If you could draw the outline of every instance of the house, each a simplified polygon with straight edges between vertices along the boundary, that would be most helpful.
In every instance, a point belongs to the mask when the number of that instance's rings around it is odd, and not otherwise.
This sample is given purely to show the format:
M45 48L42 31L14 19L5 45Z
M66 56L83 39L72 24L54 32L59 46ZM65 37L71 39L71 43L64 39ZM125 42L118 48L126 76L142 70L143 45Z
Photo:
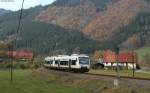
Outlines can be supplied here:
M16 59L23 59L29 62L30 63L32 63L34 56L32 52L28 51L20 50L22 51L14 51L10 52L10 51L6 53L8 57L10 57Z
M105 67L116 67L117 66L122 67L126 67L128 69L136 68L137 60L137 54L133 52L129 52L119 53L117 56L115 52L109 51L104 51L103 54L103 63Z

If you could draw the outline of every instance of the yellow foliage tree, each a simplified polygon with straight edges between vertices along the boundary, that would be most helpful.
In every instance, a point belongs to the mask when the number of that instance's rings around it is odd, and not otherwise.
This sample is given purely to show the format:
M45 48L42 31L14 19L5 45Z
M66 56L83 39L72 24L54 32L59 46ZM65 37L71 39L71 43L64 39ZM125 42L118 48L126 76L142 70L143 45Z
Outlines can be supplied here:
M95 61L95 62L99 60L101 58L103 58L103 52L99 50L96 50L93 56L93 61Z
M0 57L5 57L6 55L6 51L8 50L9 46L7 43L0 42Z
M8 49L9 45L8 47L8 44L4 43L0 43L0 49Z

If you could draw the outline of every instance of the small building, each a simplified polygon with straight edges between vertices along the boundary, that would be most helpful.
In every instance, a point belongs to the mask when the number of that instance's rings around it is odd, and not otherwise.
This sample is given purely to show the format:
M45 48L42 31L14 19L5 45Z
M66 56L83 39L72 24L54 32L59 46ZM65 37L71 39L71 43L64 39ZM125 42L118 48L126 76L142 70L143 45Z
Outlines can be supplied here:
M20 50L22 51L16 51L10 52L10 51L6 53L8 57L11 57L15 59L23 59L29 62L30 63L32 63L34 56L32 52L28 51Z
M137 60L137 54L133 52L131 52L119 53L119 55L116 55L115 52L110 51L106 51L104 52L103 53L103 63L105 67L109 67L114 68L115 67L116 69L116 66L123 67L125 67L127 69L131 69L136 68Z

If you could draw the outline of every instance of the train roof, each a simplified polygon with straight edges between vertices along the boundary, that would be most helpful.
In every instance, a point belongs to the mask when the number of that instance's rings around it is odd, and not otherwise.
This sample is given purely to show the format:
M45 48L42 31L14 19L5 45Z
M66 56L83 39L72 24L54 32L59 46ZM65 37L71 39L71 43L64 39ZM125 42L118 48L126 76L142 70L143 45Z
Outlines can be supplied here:
M54 60L55 57L53 56L51 57L46 57L45 60L48 61Z
M45 58L46 61L57 60L68 60L73 58L82 57L90 57L84 54L72 54L71 56L67 55L60 55L56 56L48 57Z
M72 54L71 57L90 57L85 54Z
M70 55L59 55L56 57L68 57Z

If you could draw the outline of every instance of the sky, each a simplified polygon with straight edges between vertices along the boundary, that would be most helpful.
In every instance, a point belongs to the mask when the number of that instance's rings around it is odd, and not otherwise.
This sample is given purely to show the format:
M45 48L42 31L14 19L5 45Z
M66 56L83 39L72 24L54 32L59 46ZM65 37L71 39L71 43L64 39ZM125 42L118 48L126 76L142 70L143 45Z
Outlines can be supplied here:
M21 8L22 0L0 0L0 8L3 8L4 9L16 11L20 9ZM56 0L25 0L24 5L24 9L29 9L27 8L33 7L39 5L46 5L50 4Z

